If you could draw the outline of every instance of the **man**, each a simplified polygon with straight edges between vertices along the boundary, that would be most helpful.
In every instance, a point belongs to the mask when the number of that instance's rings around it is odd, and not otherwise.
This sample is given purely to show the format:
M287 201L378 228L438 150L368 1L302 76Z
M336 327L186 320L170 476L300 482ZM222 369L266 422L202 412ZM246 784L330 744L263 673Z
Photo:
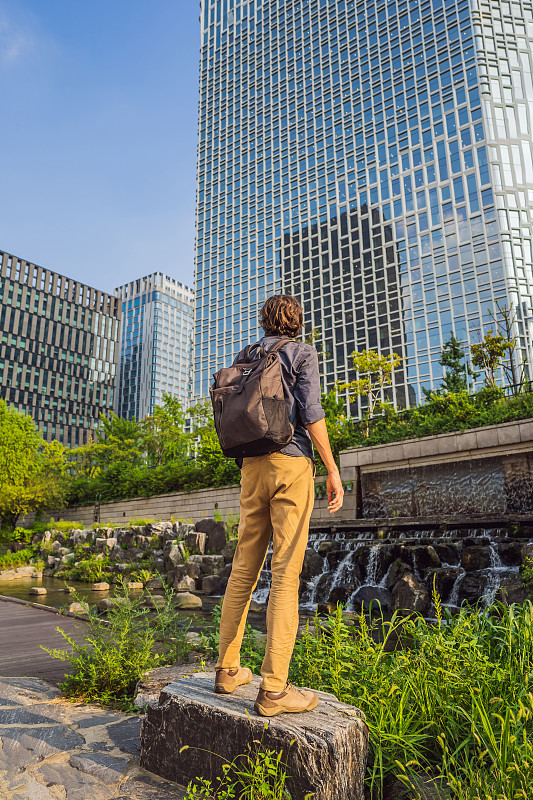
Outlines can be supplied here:
M271 534L273 538L272 577L267 613L267 639L265 655L261 670L262 681L254 707L257 713L268 717L285 712L310 711L319 703L315 692L297 689L286 682L298 626L298 599L299 579L308 538L309 521L314 503L314 443L327 469L328 511L333 513L342 507L343 489L338 468L332 454L322 407L317 353L315 348L302 342L290 341L280 350L283 387L289 418L294 427L293 440L279 452L243 458L241 484L239 536L231 573L223 603L220 630L219 658L216 667L215 691L226 694L252 680L251 670L240 667L239 654L250 601L265 559ZM283 336L293 339L301 334L303 319L302 307L296 298L284 294L268 298L261 311L260 319L265 335L261 342L266 350Z

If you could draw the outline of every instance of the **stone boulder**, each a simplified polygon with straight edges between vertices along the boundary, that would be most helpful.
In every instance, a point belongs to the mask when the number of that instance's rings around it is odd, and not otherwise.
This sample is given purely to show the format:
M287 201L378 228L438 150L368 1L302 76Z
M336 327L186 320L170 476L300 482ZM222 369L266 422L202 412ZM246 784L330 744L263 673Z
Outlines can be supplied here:
M355 611L359 613L362 604L364 612L379 613L379 605L384 612L390 610L391 606L391 592L385 588L369 586L361 586L355 593L352 600Z
M529 558L533 561L533 543L527 543L522 546L521 551L521 563L524 565Z
M443 564L452 565L459 565L461 558L461 548L459 544L454 542L443 542L437 543L437 541L434 545L435 551Z
M109 591L110 587L109 583L105 582L96 582L92 584L91 590L94 591Z
M224 548L227 540L226 533L226 526L224 522L211 519L204 519L195 524L196 531L205 533L207 537L205 552L209 554L220 554Z
M414 570L420 573L429 568L437 568L441 566L441 561L435 549L432 545L414 545L416 546L405 547L405 551L409 552Z
M161 589L165 588L164 587L163 581L161 578L157 577L158 578L153 578L147 581L145 585L146 588L150 590Z
M207 540L207 535L203 532L191 531L183 538L183 543L191 554L204 554Z
M435 575L435 582L437 591L440 596L442 601L446 602L450 595L457 580L464 572L463 568L456 566L448 566L432 571L434 573L427 575L428 585L432 591L433 585L433 575Z
M333 606L336 607L338 603L345 605L354 592L359 587L359 582L355 583L337 585L331 589L327 602Z
M200 568L200 573L204 575L217 575L225 567L224 557L221 555L193 555L189 557L188 564L198 564Z
M399 580L406 574L411 572L411 567L399 558L397 558L390 566L385 579L385 587L390 591Z
M173 583L173 587L176 591L181 592L189 592L193 591L196 587L196 581L191 577L187 575L183 575L180 577L175 576Z
M513 542L506 542L500 543L497 547L498 553L504 566L519 566L521 563L521 556L522 544L517 541Z
M183 784L199 776L215 781L222 773L222 765L247 752L250 741L260 741L262 749L282 752L289 777L287 787L293 800L302 800L311 793L314 800L364 800L364 782L369 734L362 713L357 708L340 703L333 695L319 692L320 704L311 714L280 715L267 720L253 713L253 706L261 678L255 675L250 685L239 687L232 695L218 695L213 692L214 673L195 673L166 686L161 693L157 703L149 703L141 734L141 766L151 772Z
M530 593L524 586L520 576L516 576L503 579L496 593L495 600L503 603L506 605L510 605L514 603L523 604L526 599L530 598Z
M426 613L430 606L430 595L428 591L412 573L408 573L401 578L395 585L392 591L392 610L415 612L422 614Z
M181 549L177 544L172 546L169 552L165 558L165 565L168 571L174 568L185 564L185 560Z
M176 607L184 609L197 609L202 608L202 602L201 598L193 594L188 592L184 592L176 595L174 600Z
M224 585L222 579L217 575L206 575L200 579L201 581L201 591L209 595L221 595L223 591Z
M311 548L307 548L304 555L303 568L302 566L301 576L302 580L308 581L313 577L320 575L324 572L324 557Z
M48 593L47 592L46 588L42 587L31 587L29 590L29 595L42 596L46 595Z
M194 524L190 523L179 522L175 522L173 526L173 530L175 535L175 538L184 539L190 532L194 532L196 529Z
M466 600L471 603L477 602L483 595L488 581L488 577L486 573L482 571L477 572L467 572L461 581L459 585L458 597L459 601Z
M117 542L116 538L112 537L108 538L104 538L98 537L95 542L95 546L96 552L107 552L111 550L116 546Z
M226 544L221 553L223 556L226 564L231 564L233 560L238 541L237 537L232 539L228 540Z
M463 549L461 560L461 566L468 572L476 571L486 569L491 566L491 552L488 547L476 546L468 546Z

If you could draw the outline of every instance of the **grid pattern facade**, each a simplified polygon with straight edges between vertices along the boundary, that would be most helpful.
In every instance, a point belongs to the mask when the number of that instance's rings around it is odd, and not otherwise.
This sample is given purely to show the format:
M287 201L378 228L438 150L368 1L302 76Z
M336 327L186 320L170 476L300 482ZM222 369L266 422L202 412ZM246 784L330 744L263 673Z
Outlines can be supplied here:
M483 60L487 58L484 30L497 25L508 42L519 37L508 70L521 70L523 99L514 94L506 105L521 103L530 142L532 113L527 75L531 75L532 48L524 30L531 17L531 3L480 2L473 9L468 0L270 0L203 0L200 89L195 394L206 395L211 373L231 359L244 343L258 335L257 310L266 295L281 290L297 295L304 306L306 331L318 331L326 390L338 379L351 379L350 353L366 348L399 353L404 360L390 395L401 406L419 401L422 387L437 387L442 377L440 351L452 332L466 345L477 342L493 323L490 314L497 304L516 304L524 356L531 358L531 286L525 273L531 270L531 177L527 178L526 144L518 143L523 182L508 192L498 190L497 169L508 152L493 143L494 88L488 78L495 77L505 97L501 52L484 81ZM520 225L511 211L509 196L515 197ZM507 157L514 163L512 144Z
M115 292L121 303L122 312L121 345L116 410L118 415L124 418L142 419L152 413L155 405L161 404L164 393L178 397L185 409L190 403L192 390L191 361L194 309L194 292L185 285L161 273L157 272L117 288Z
M8 404L31 416L47 442L56 439L66 446L82 445L97 425L101 414L113 409L119 332L120 308L116 299L112 296L6 253L0 252L0 377L1 395Z

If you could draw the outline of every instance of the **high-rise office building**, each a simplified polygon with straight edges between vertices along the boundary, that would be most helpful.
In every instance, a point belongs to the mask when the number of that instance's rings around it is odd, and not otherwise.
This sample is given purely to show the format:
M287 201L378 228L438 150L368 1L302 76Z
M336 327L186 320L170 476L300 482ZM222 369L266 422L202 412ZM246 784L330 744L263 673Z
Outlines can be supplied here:
M259 334L257 312L266 295L281 291L296 294L304 305L306 329L320 331L324 389L350 376L350 352L367 348L399 353L405 359L395 378L392 395L400 405L420 400L422 387L438 386L442 377L441 349L453 331L467 346L481 339L497 303L514 306L519 349L531 368L532 349L533 97L533 6L528 0L202 0L197 222L195 394L206 395L212 372L229 361L242 345Z
M157 272L118 287L114 292L121 303L122 315L121 338L116 408L117 413L120 417L142 419L153 412L154 406L161 404L164 393L176 396L186 409L190 402L192 386L191 361L194 309L194 293L189 287L159 272Z
M46 440L56 439L69 447L83 444L99 422L100 414L113 410L118 346L120 307L115 297L4 252L0 253L0 395L10 405L31 416Z

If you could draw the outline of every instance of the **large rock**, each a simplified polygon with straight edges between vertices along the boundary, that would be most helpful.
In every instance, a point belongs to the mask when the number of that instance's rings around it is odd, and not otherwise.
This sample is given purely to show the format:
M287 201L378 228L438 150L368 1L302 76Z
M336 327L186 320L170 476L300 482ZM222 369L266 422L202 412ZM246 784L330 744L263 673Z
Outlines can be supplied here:
M195 524L196 531L203 532L207 535L207 539L205 549L205 553L220 554L223 550L226 544L226 526L224 522L211 519L204 519Z
M459 544L454 542L443 542L437 543L434 544L435 551L443 564L444 565L456 565L460 563L461 555L461 548Z
M207 537L206 533L197 531L191 531L184 537L183 542L191 554L204 554L205 552Z
M311 548L307 548L305 552L301 575L302 580L308 581L313 577L320 575L324 572L324 557Z
M196 587L196 581L191 577L187 575L183 575L181 578L175 577L173 584L174 589L179 592L189 592L193 591Z
M367 585L359 588L354 595L352 600L355 611L359 612L362 604L364 612L372 611L372 613L379 613L379 604L384 612L391 609L391 594L387 589L380 587L373 587Z
M181 565L185 563L181 548L177 545L173 545L165 559L165 565L169 570Z
M502 602L507 605L514 603L523 604L528 597L530 597L530 593L524 586L520 575L503 579L496 593L495 600Z
M428 580L428 585L433 589L433 575L435 575L435 580L436 588L441 600L446 601L449 597L458 578L465 573L461 567L455 566L448 566L435 570L432 574L427 576Z
M465 600L476 603L483 595L488 581L488 577L487 573L483 571L477 572L467 572L461 581L458 588L458 595L459 601Z
M257 675L248 686L239 687L232 695L218 695L213 692L213 673L194 673L168 685L161 693L157 704L149 704L141 732L141 766L153 773L184 784L200 776L213 781L222 774L222 765L245 753L253 741L260 741L262 750L281 751L287 765L288 789L293 800L302 800L311 793L314 800L363 800L368 741L368 732L362 712L355 707L342 704L333 695L321 692L318 708L310 713L283 715L268 719L254 715L253 704L261 681Z
M385 587L391 591L395 584L405 575L411 571L411 567L399 558L397 558L390 566L385 579Z
M190 523L179 522L175 522L173 526L174 534L176 538L183 539L191 532L194 532L196 529L194 524Z
M219 574L225 565L224 558L222 555L193 555L189 557L189 564L199 564L201 575L208 575Z
M107 552L111 550L116 546L117 542L116 538L112 537L108 538L102 538L98 537L100 538L96 538L95 545L96 552Z
M519 566L521 563L521 556L522 544L517 541L513 542L506 542L498 544L498 552L503 565L508 566Z
M221 579L218 575L206 575L201 580L201 590L209 595L221 595L223 588L223 583Z
M430 595L428 591L412 573L408 573L401 578L395 585L392 591L392 609L404 611L417 612L424 615L428 610L430 605Z
M461 560L461 566L468 572L486 569L491 566L491 552L488 547L474 546L468 546L463 549Z
M179 593L175 596L174 601L176 607L184 609L194 609L202 607L202 602L201 598L189 592L182 592L184 593Z
M223 555L226 565L232 563L237 545L239 539L233 538L228 540L226 544L221 553Z

